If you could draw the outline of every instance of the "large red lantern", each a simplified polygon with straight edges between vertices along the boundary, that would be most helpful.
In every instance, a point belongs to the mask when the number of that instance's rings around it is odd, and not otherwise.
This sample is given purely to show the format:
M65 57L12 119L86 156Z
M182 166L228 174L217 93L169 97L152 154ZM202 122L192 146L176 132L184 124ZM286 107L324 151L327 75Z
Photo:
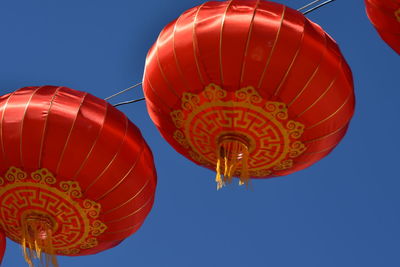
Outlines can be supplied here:
M324 157L335 147L345 134L354 109L354 95L352 74L335 41L316 24L307 19L299 12L280 4L266 1L243 1L236 0L224 2L208 2L187 11L163 29L147 56L143 85L148 110L152 119L165 139L179 152L199 165L216 170L217 189L234 176L239 177L243 184L250 178L265 178L286 175L307 167Z
M365 0L367 14L370 20L376 29L383 40L394 50L400 55L400 0Z
M87 93L77 91L64 87L45 86L23 88L0 98L0 224L9 238L23 245L26 260L31 266L33 257L41 257L42 252L46 253L47 261L57 265L53 254L75 256L96 253L114 246L133 233L140 227L152 207L156 184L156 175L151 151L142 137L138 128L131 123L125 115L106 102Z

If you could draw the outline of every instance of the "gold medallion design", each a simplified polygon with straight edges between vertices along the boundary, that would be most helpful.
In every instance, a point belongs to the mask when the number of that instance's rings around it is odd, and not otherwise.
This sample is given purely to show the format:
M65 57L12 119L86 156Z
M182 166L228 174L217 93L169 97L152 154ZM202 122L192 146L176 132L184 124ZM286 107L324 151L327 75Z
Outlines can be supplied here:
M29 238L24 237L24 232L33 230L25 225L30 227L31 221L36 221L36 225L47 225L50 227L52 251L43 251L51 254L68 255L78 254L82 250L92 248L98 245L97 237L107 229L106 225L97 219L101 210L100 204L88 199L82 199L82 193L78 182L72 181L65 181L57 182L56 178L46 169L40 169L29 174L19 169L12 166L6 173L4 178L0 177L0 221L2 227L9 238L21 244L28 242L27 247L31 247L35 245L29 243Z
M285 103L264 100L253 87L246 87L233 92L229 92L214 84L209 84L200 94L184 93L181 104L182 109L171 112L171 117L176 129L174 133L174 139L187 150L191 158L197 163L210 168L214 168L218 165L221 145L228 138L244 144L248 151L248 157L246 167L249 177L266 177L271 175L276 171L285 170L293 167L293 160L306 150L306 146L299 140L304 130L304 125L289 118L287 107ZM238 177L242 174L239 167L233 174Z

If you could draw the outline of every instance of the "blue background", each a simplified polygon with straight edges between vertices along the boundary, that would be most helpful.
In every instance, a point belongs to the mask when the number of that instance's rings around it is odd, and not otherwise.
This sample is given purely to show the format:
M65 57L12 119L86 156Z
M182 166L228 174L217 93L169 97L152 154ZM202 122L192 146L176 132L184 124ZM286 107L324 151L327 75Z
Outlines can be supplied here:
M254 181L252 191L233 185L216 192L213 172L197 166L174 151L161 137L148 117L144 102L120 107L141 130L153 151L159 179L155 205L142 228L117 247L93 256L77 257L59 257L60 266L108 266L175 267L253 266L290 267L296 266L317 267L400 267L400 214L399 136L400 58L379 37L366 17L363 1L339 0L306 16L322 26L339 44L353 71L357 98L356 112L347 135L334 152L310 168L287 177ZM141 80L146 53L162 28L185 10L201 3L201 0L145 1L122 0L2 0L0 6L0 93L4 94L25 86L50 84L67 86L79 90L88 91L102 99ZM9 240L3 266L8 267L25 266L20 247ZM142 89L138 88L112 102L142 97ZM293 8L304 6L306 0L280 1Z

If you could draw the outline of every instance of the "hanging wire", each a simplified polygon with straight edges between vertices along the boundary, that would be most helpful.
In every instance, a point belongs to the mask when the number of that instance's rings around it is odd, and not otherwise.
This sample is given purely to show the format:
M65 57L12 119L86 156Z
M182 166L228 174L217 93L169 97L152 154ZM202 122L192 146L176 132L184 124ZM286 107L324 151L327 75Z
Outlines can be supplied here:
M336 0L328 0L318 5L303 12L303 15L305 15L311 12L324 6Z
M123 93L132 89L141 85L142 85L142 82L141 82L139 83L138 83L121 91L114 94L108 97L104 98L104 100L108 100Z
M316 3L321 1L323 0L317 0L313 1L298 9L296 10L299 11L300 11L309 7L310 6L311 6Z
M115 107L119 106L133 103L138 102L145 100L145 98L140 98L138 99L132 100L120 102L116 104L112 105Z
M114 97L124 93L128 91L141 85L142 85L142 82L141 82L122 90L108 97L104 98L104 100L108 100ZM141 98L137 99L131 100L120 102L119 103L112 105L115 107L132 103L139 102L145 100L145 98Z

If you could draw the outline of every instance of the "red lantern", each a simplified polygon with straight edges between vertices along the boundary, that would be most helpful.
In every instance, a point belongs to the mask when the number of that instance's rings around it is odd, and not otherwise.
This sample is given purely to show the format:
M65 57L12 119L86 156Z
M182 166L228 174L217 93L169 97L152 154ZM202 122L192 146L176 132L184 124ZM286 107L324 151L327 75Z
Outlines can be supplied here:
M365 0L367 14L369 19L376 29L383 40L394 50L400 55L400 0Z
M133 233L140 227L152 207L156 184L156 175L151 151L142 137L138 128L131 123L125 115L106 102L87 93L77 91L64 87L45 86L23 88L0 98L0 151L1 155L0 172L0 224L9 238L23 245L26 259L30 265L34 256L40 257L42 251L49 254L47 260L56 264L53 254L75 256L96 253L114 246Z
M217 172L216 180L218 189L233 176L240 177L242 184L249 178L265 178L286 175L308 167L325 156L335 147L345 134L354 109L354 95L352 74L335 41L316 24L307 19L299 12L277 3L262 1L243 1L236 0L224 2L208 2L187 11L163 29L147 56L143 85L148 110L152 119L165 139L179 152L194 162Z
M0 230L0 266L1 264L5 253L6 245L6 239L4 231Z

